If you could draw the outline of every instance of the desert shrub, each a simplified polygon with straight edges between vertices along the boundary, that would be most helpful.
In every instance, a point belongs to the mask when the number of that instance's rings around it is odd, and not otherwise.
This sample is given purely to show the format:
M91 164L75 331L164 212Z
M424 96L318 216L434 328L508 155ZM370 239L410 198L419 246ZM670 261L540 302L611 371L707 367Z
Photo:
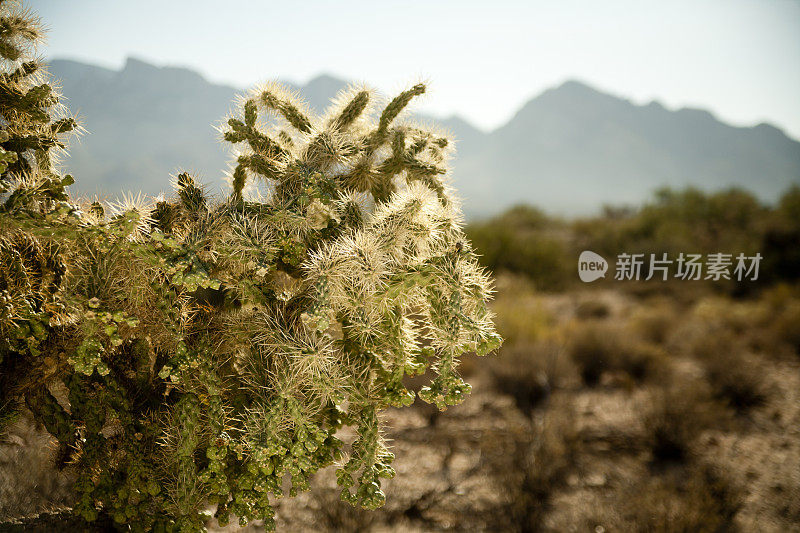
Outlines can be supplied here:
M785 354L800 355L800 294L796 288L783 284L779 284L763 292L760 302L762 310L761 314L763 318L754 323L750 321L751 329L748 333L751 342L754 348L768 355L778 355Z
M600 319L607 318L611 313L611 309L607 303L597 298L586 298L579 302L575 310L576 317L583 320L592 319Z
M569 354L585 384L589 386L597 385L605 372L621 372L638 381L661 374L666 366L666 357L661 349L638 339L628 330L617 325L602 321L586 321L573 328L568 346Z
M664 302L653 302L642 306L636 311L630 319L632 329L642 338L651 343L662 345L666 342L675 325L677 318L676 314L668 304Z
M760 228L768 212L751 193L737 189L708 193L692 188L681 190L662 189L649 201L638 210L623 212L611 217L609 212L604 216L578 220L571 224L572 240L581 246L573 251L575 258L581 249L590 249L606 257L613 257L622 252L631 253L644 253L647 260L650 254L668 253L674 256L681 252L693 252L710 253L724 251L754 253L760 249ZM716 283L716 289L730 289L734 283ZM649 284L659 286L658 282Z
M624 489L614 501L614 508L601 511L598 521L606 531L655 532L690 532L715 533L737 530L735 518L743 503L743 492L729 481L721 470L708 464L694 464L659 476L645 478Z
M643 341L635 341L623 346L619 353L614 367L624 372L636 382L640 382L664 376L669 372L670 364L666 353L662 347Z
M587 322L576 329L570 341L568 348L571 359L575 364L585 384L592 386L598 384L603 373L613 368L622 342L617 330L601 322Z
M800 355L800 299L787 303L774 318L770 326L770 332L775 339L789 347L794 353Z
M466 233L474 245L482 265L497 273L504 271L528 276L538 287L551 290L564 288L574 281L574 274L572 262L559 229L562 223L548 217L538 209L527 206L518 206L491 220L482 222L474 222L467 227Z
M654 387L651 391L651 401L642 414L642 420L645 431L645 441L651 453L654 464L659 464L684 461L690 458L695 440L704 431L711 428L725 427L728 420L728 414L723 405L714 399L707 384L700 380L687 378L679 379L673 376L665 379L662 385Z
M532 289L530 285L516 278L511 278L504 276L498 282L503 285L498 290L498 295L492 305L492 309L496 315L496 323L498 331L509 344L535 342L548 336L552 333L554 322L554 317L544 305L542 300Z
M737 339L730 330L720 327L716 327L712 324L703 326L705 327L691 339L690 354L701 362L710 359L720 357L728 357L739 353L742 348Z
M544 518L549 508L552 495L565 481L568 474L574 467L580 441L576 426L574 409L567 399L559 395L554 395L549 408L542 418L536 421L532 431L523 431L507 435L493 435L493 447L483 446L482 452L490 463L493 479L505 494L504 503L495 509L490 522L495 530L527 532L542 530Z
M763 374L756 363L747 358L743 353L742 342L727 330L719 328L712 328L693 342L692 352L702 365L707 379L715 396L740 413L764 402L766 398L766 391L763 381Z
M758 236L753 231L765 214L765 209L751 193L736 188L718 192L706 193L691 187L680 191L662 189L656 193L654 200L645 205L622 229L621 242L623 250L647 252L677 252L691 250L713 252L722 250L755 251L758 247Z
M486 367L497 392L512 396L518 408L526 414L547 401L553 391L561 385L568 370L561 346L554 341L543 340L532 343L520 343L505 346L496 357Z
M592 250L609 259L623 252L645 254L644 273L651 254L668 253L674 259L678 253L744 253L748 255L760 252L763 257L758 281L700 281L692 284L689 291L685 283L650 282L625 285L626 289L645 293L662 290L691 300L700 290L740 295L754 294L761 288L783 281L795 282L800 271L798 211L800 187L794 186L787 190L774 208L761 205L751 193L736 188L714 192L706 192L693 188L659 191L639 209L606 209L603 215L567 221L551 218L535 207L517 206L491 219L470 224L467 231L481 255L482 264L495 271L506 270L531 277L539 288L546 290L563 290L579 284L574 266L581 251Z
M732 312L736 305L735 301L730 298L719 295L712 295L701 298L695 302L688 315L693 323L697 324L697 332L693 334L691 340L694 345L689 347L690 352L703 351L702 341L697 338L700 333L707 334L709 330L714 329L725 338L720 340L729 343L733 341L737 329L740 329L741 321L740 313ZM761 318L757 315L751 316L751 320ZM694 354L703 357L699 352Z
M716 396L724 401L736 411L742 413L755 406L762 404L766 399L766 390L763 381L763 374L759 365L734 352L733 354L727 355L723 354L705 359L703 363L707 378Z
M800 186L794 185L783 194L778 204L766 221L761 240L760 249L764 257L762 266L763 272L759 277L761 286L782 281L787 282L796 282L800 276L800 220Z

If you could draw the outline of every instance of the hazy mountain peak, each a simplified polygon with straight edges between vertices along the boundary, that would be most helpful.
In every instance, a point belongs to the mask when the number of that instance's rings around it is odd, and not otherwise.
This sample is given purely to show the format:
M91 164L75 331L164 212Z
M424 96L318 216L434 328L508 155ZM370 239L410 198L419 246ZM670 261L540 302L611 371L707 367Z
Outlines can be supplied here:
M335 76L328 74L319 74L308 81L305 86L306 88L325 87L335 87L345 85L348 83L344 80Z
M586 83L576 79L570 79L565 81L554 90L562 92L569 92L576 95L581 95L602 94L601 92Z
M346 86L347 82L334 76L327 74L322 74L311 79L302 89L302 96L309 104L316 113L322 113L327 106L331 97L334 96Z
M643 105L599 91L581 81L569 80L536 96L526 103L507 124L488 134L456 116L434 121L451 130L459 141L453 176L468 215L486 215L525 201L562 214L588 213L603 204L637 204L661 186L682 187L689 185L709 189L737 186L752 190L765 200L773 200L791 184L800 182L800 144L773 126L734 127L721 122L704 109L669 110L656 101ZM228 113L238 89L210 83L189 68L157 67L132 57L119 72L70 60L53 60L50 71L60 80L70 109L80 112L90 133L73 146L64 167L76 175L78 192L118 194L122 190L138 189L150 194L169 189L169 174L181 168L198 173L201 180L217 190L228 163L228 153L212 126ZM298 90L316 112L324 110L330 98L346 85L346 81L325 73L312 79Z
M116 75L118 71L108 68L84 63L76 60L64 59L57 59L51 61L48 65L48 69L57 79L61 83L62 73L69 72L69 80L63 80L71 82L84 77L90 77L95 80L104 80L109 79Z
M584 120L590 117L599 117L617 113L623 108L629 105L628 101L600 91L582 82L575 80L569 80L559 85L547 89L524 104L521 108L506 126L501 127L498 131L505 129L515 123L531 121L543 121L547 123L552 123L553 128L561 128L554 122L566 120Z
M777 137L786 137L785 132L780 128L768 123L761 122L752 128L761 134L766 135Z
M484 133L479 129L458 115L454 114L437 121L453 130L465 130L472 134L477 134Z
M719 123L718 119L708 110L690 107L684 107L677 110L675 113L696 122L705 122L706 124Z
M132 74L149 74L154 73L160 70L160 67L154 65L133 57L127 57L121 72Z
M195 71L185 67L167 66L156 66L145 61L132 57L128 57L122 69L119 74L122 78L134 79L140 81L158 80L161 82L168 78L169 83L185 86L200 85L209 83L202 75Z
M657 100L652 100L643 107L656 111L667 111L666 107L659 101Z
M551 102L568 103L581 102L589 100L622 101L627 101L617 97L601 91L583 82L576 80L568 80L556 87L548 89L533 100L542 99Z

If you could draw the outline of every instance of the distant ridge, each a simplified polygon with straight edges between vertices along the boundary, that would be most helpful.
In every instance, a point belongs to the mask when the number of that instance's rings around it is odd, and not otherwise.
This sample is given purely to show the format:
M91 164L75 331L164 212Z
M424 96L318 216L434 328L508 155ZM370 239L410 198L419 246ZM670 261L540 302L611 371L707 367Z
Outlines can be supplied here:
M709 190L738 186L749 190L765 201L772 201L792 183L800 183L800 144L769 124L743 128L727 125L705 110L692 109L668 110L655 101L643 106L599 91L574 79L547 90L526 103L508 123L487 134L457 116L436 120L458 138L458 155L454 165L454 180L469 216L486 216L517 203L530 203L559 214L586 214L605 204L639 204L660 186L682 187L692 185ZM80 114L89 133L71 147L65 166L77 176L78 193L114 196L129 189L153 194L169 190L169 175L182 168L196 173L214 191L222 186L221 176L228 163L228 148L219 143L213 126L227 114L239 89L210 83L191 69L157 66L132 58L118 71L69 60L52 60L50 70L59 79L69 107ZM298 87L313 109L319 113L347 82L324 74Z

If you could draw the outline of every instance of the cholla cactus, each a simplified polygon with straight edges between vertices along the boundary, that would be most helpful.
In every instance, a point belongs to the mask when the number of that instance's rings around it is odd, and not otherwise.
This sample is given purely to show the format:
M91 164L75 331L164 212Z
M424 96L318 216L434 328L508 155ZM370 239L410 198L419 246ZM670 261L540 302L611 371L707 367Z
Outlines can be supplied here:
M416 395L404 386L404 377L431 370L431 383L419 391L420 398L443 409L461 401L471 388L457 374L458 357L469 350L484 355L500 344L486 305L491 286L460 229L460 213L446 180L450 141L443 135L397 118L412 99L426 90L418 84L375 111L376 94L362 86L343 92L324 116L316 118L298 98L279 86L268 84L242 97L239 112L221 126L224 138L238 149L231 173L232 194L225 200L213 200L188 173L177 175L173 199L131 197L110 205L94 202L56 212L36 227L55 236L39 255L59 277L51 308L46 306L41 341L4 347L23 358L49 360L43 386L24 392L25 404L60 442L63 462L78 472L76 514L90 522L106 516L135 530L193 531L203 529L205 508L213 504L222 524L233 514L243 523L258 518L274 526L271 498L280 497L286 481L291 480L290 495L308 489L310 475L335 462L343 500L372 509L385 503L379 479L393 476L392 454L382 438L381 409L411 405ZM343 425L354 428L358 438L347 444L336 437ZM29 289L6 283L12 300ZM1 280L14 270L2 264Z
M60 177L52 163L67 134L75 128L75 121L58 106L58 95L42 73L42 65L30 56L41 38L38 19L13 0L0 0L0 145L0 431L16 415L19 396L28 385L37 386L32 376L38 375L42 365L30 358L41 355L41 345L47 338L49 321L61 313L55 298L63 282L65 265L45 227L48 221L69 211L65 187L73 182L70 176Z
M0 134L0 195L10 195L5 200L5 211L14 209L51 208L54 202L62 202L67 199L64 187L74 182L70 176L62 178L53 168L53 160L59 149L64 147L64 136L76 128L76 123L58 103L58 92L47 81L40 62L31 56L42 37L38 19L30 12L21 8L17 0L0 0L0 105L0 112L3 118Z

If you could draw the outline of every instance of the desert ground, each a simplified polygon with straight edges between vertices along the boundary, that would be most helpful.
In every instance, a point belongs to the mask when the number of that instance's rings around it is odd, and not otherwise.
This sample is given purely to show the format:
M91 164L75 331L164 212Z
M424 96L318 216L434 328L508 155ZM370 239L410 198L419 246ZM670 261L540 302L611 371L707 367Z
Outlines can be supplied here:
M737 298L691 289L618 290L581 288L553 293L538 291L522 276L500 275L493 307L505 342L499 353L482 358L466 355L461 368L474 390L465 402L442 413L418 400L410 409L390 409L382 413L391 429L386 435L396 455L396 477L384 483L388 503L376 512L362 511L340 501L332 467L317 476L310 492L276 502L278 531L756 531L775 532L800 531L800 321L800 300L794 288L780 284L753 298ZM0 450L0 516L18 516L70 504L70 472L53 467L53 444L43 431L22 418ZM211 521L208 528L219 531L261 531L259 523L221 528ZM419 387L423 378L409 384Z

